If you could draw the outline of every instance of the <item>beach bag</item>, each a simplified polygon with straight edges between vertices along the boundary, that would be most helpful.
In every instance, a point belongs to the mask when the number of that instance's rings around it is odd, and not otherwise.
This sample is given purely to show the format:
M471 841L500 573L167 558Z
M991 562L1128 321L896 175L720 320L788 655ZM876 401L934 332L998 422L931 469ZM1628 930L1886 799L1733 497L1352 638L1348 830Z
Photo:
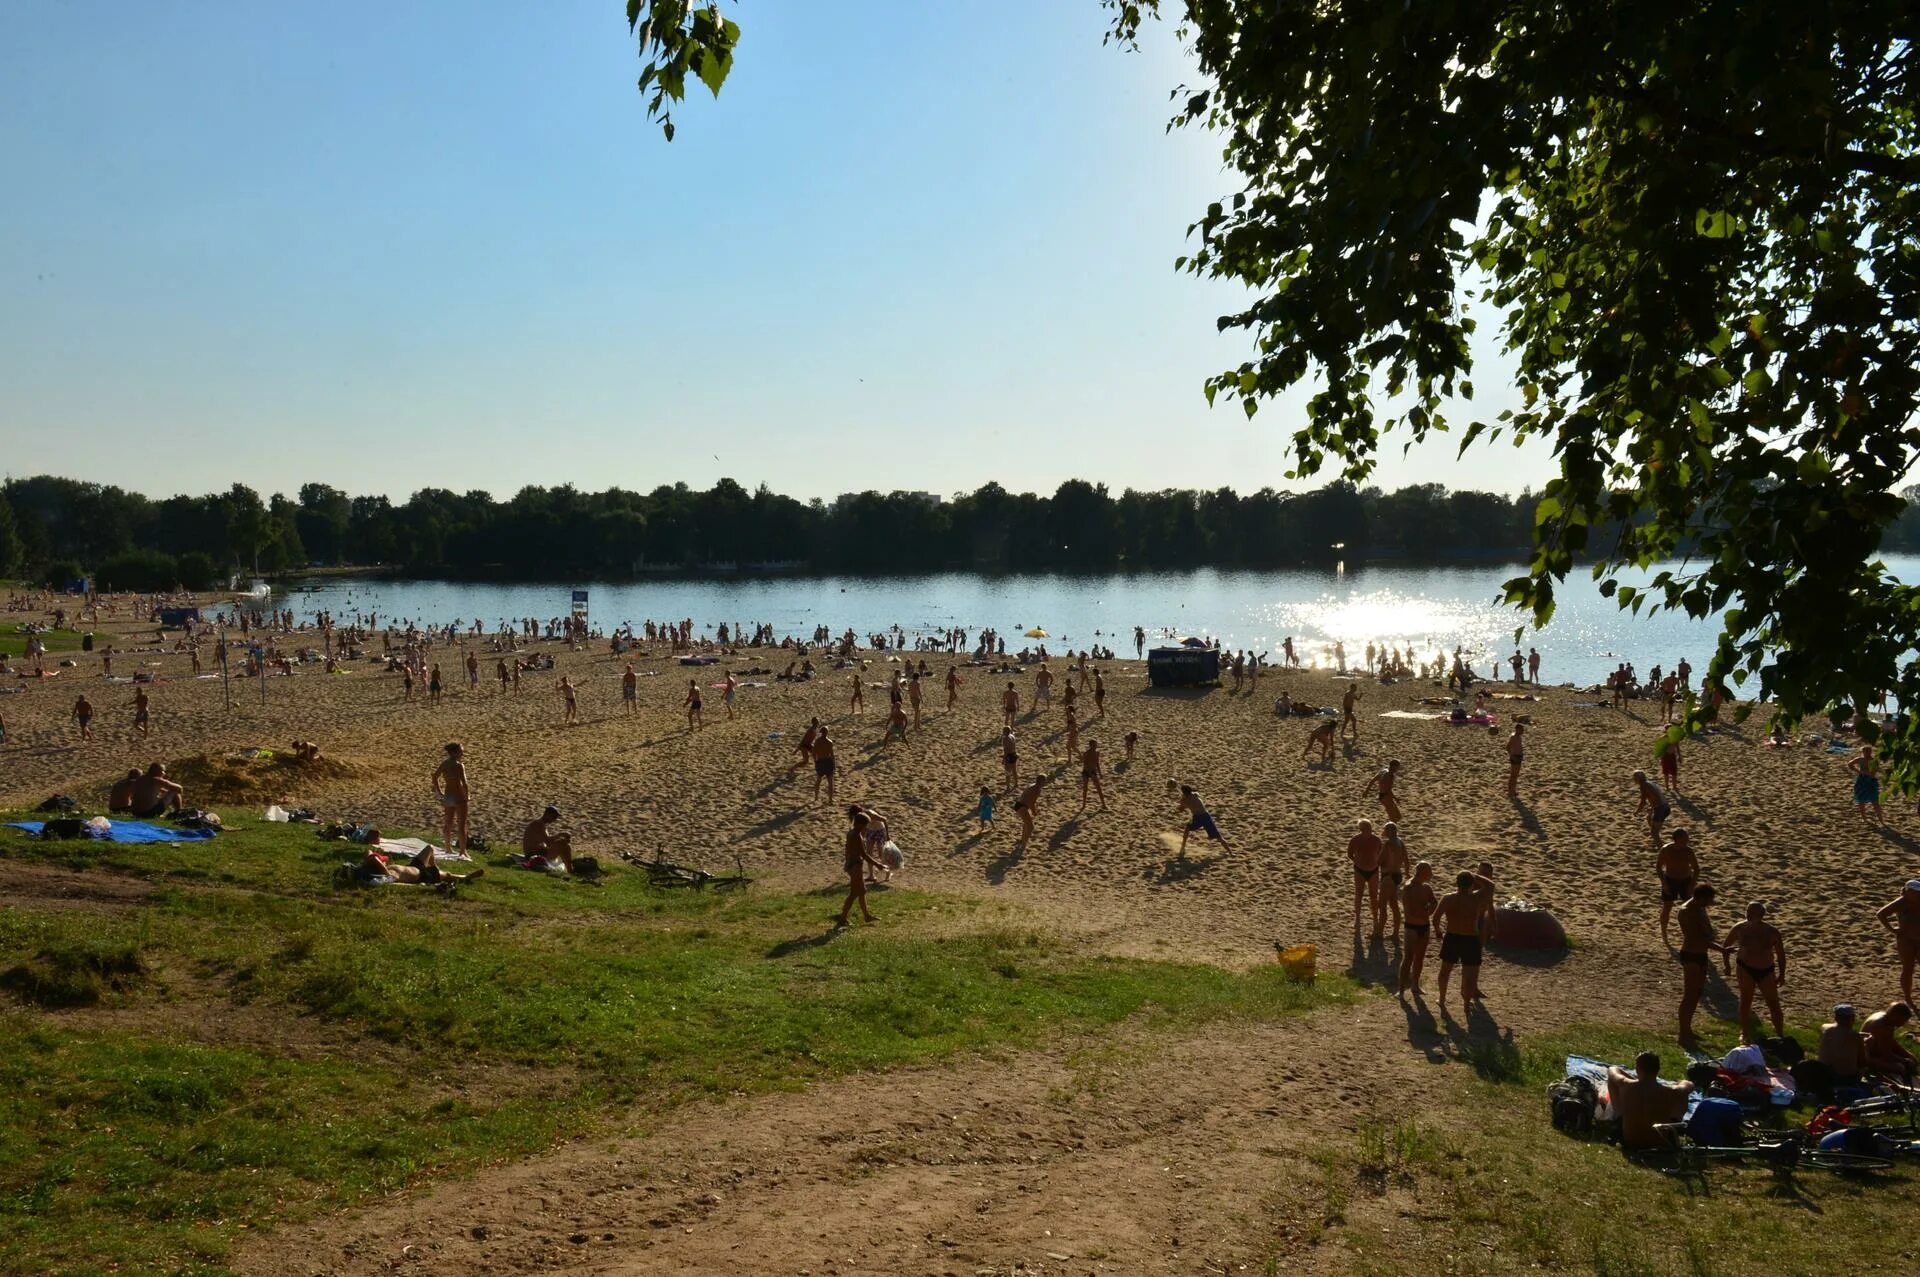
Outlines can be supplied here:
M1765 1055L1790 1070L1805 1059L1805 1051L1794 1038L1787 1036L1761 1038L1760 1044Z
M577 877L584 878L597 878L604 872L597 858L592 856L574 856L571 874Z
M1587 1138L1592 1134L1599 1103L1598 1089L1591 1079L1580 1076L1570 1076L1548 1088L1551 1125L1557 1130L1576 1138Z
M41 813L62 812L70 812L76 810L77 804L75 800L65 794L55 794L37 806L34 811Z
M65 817L48 820L44 822L40 836L44 839L71 839L92 837L94 832L87 822L77 817Z
M1700 1100L1687 1119L1687 1133L1695 1143L1710 1147L1732 1147L1740 1144L1742 1125L1742 1108L1737 1102L1729 1099L1710 1097Z
M1317 972L1317 946L1312 944L1296 944L1278 947L1278 961L1286 975L1292 980L1309 983L1314 982Z

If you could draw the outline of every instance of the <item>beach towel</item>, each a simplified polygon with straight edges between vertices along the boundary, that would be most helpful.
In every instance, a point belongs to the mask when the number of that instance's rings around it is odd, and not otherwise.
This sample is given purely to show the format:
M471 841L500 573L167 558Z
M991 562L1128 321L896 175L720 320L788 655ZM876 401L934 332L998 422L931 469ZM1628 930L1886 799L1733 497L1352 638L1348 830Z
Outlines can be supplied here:
M1446 714L1435 712L1420 712L1397 710L1383 712L1378 716L1384 718L1418 720L1436 720L1446 718Z
M374 845L374 849L391 858L404 858L410 860L427 850L430 844L422 838L387 838ZM473 858L460 850L435 847L436 860L463 861Z
M137 821L108 821L104 841L135 844L168 844L211 839L217 836L213 829L192 829L170 828ZM10 827L21 829L37 836L44 830L44 822L13 822Z

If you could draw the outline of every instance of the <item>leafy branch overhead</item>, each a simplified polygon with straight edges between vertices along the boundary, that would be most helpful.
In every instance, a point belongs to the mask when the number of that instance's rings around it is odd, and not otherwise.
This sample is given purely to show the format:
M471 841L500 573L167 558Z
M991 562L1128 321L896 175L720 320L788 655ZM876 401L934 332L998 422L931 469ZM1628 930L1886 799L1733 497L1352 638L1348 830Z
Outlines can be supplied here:
M665 138L671 142L675 132L669 103L683 102L689 76L703 83L716 98L731 69L740 32L739 24L723 17L717 4L698 6L683 0L627 0L627 14L630 30L637 40L643 68L637 86L648 98L648 115L659 120Z
M1239 401L1246 412L1297 386L1311 391L1292 436L1295 474L1366 478L1384 434L1417 440L1457 429L1463 451L1504 439L1549 441L1560 468L1537 508L1529 573L1509 583L1508 598L1541 625L1553 615L1554 588L1581 559L1626 608L1669 607L1724 617L1709 681L1772 701L1782 715L1851 714L1889 692L1920 706L1920 588L1896 582L1877 558L1920 446L1920 195L1914 5L1877 0L1435 0L1105 0L1108 40L1130 46L1151 18L1174 17L1200 82L1175 91L1175 123L1219 134L1235 183L1195 221L1181 270L1240 283L1252 300L1218 322L1254 338L1255 356L1207 381L1207 396ZM1471 412L1476 320L1492 322L1518 373L1501 411ZM1920 782L1915 736L1891 742L1897 778Z

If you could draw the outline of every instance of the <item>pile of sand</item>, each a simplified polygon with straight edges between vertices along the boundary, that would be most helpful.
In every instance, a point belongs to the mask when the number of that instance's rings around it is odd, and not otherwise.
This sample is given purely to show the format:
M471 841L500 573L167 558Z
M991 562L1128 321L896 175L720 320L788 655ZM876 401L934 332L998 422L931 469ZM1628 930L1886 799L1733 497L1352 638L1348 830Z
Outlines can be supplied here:
M316 782L352 779L365 773L362 767L350 761L328 756L304 763L287 751L243 751L219 756L196 754L168 762L168 775L185 788L191 801L198 805L239 805L288 801Z

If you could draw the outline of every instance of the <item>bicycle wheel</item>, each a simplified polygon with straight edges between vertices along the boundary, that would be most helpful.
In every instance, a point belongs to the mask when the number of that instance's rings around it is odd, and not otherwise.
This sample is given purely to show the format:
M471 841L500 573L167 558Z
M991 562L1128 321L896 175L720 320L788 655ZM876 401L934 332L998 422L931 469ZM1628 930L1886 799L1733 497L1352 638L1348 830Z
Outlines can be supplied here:
M1817 1149L1809 1149L1802 1153L1799 1160L1801 1166L1843 1174L1859 1174L1889 1170L1894 1165L1891 1159L1878 1156Z

